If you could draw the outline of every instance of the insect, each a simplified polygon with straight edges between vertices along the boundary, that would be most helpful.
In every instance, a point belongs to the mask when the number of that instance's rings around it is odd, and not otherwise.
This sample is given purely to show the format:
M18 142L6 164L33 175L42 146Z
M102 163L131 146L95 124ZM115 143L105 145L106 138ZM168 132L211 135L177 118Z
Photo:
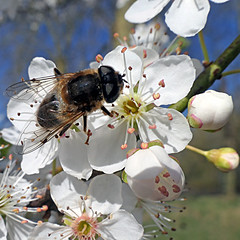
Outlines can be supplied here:
M27 143L23 150L23 153L28 153L34 151L54 137L61 137L72 125L78 118L83 117L83 129L87 134L87 115L92 112L101 109L103 113L112 117L112 113L107 110L103 105L105 102L112 103L118 98L123 88L124 82L123 77L110 66L102 66L97 69L88 69L73 73L62 74L57 68L54 68L55 75L46 77L33 79L17 83L7 88L6 93L15 100L28 102L38 103L38 106L34 115L34 118L29 120L23 130L23 134L29 131L28 138L24 139L24 143ZM13 116L11 120L16 120ZM33 107L33 104L28 104L32 107ZM17 113L18 116L23 113ZM35 130L30 130L35 128Z

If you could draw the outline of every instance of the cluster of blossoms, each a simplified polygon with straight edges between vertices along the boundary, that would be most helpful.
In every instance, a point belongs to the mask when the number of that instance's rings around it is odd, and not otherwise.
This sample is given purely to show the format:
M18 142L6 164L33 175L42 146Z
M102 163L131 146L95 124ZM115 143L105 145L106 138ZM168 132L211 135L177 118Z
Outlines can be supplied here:
M78 117L72 124L60 127L48 138L51 129L44 128L39 122L39 107L57 83L59 75L54 62L38 57L33 59L28 69L30 81L23 81L21 85L13 86L15 95L10 99L7 109L8 118L14 126L9 129L4 129L0 132L5 140L23 149L21 171L14 176L10 175L14 166L11 161L1 178L0 193L0 234L6 238L8 232L11 239L74 239L83 240L108 239L125 240L152 239L176 229L171 226L171 219L165 217L164 213L175 211L183 211L184 207L171 207L170 201L185 200L180 196L184 190L185 176L178 160L169 154L177 153L187 148L192 138L191 127L214 131L221 129L227 122L233 110L232 98L226 94L209 91L195 96L189 101L187 119L181 112L168 107L187 96L196 78L203 69L200 62L176 49L176 54L172 54L171 46L164 50L168 37L160 28L160 24L154 24L145 36L136 30L131 32L131 44L124 40L104 57L99 54L89 67L96 69L102 66L112 67L124 80L124 85L118 98L113 103L105 103L102 108L88 114L87 135L84 131L85 121ZM35 211L39 212L47 210L46 206L30 209L26 205L37 199L36 190L32 190L32 184L23 178L25 174L37 174L51 163L55 163L57 158L61 168L60 172L51 178L49 185L50 196L58 210L61 221L56 218L43 223L30 221L20 214L24 211ZM184 0L173 2L166 16L166 22L173 31L183 36L192 36L204 27L209 9L209 1L189 1ZM169 1L155 1L139 0L126 13L126 19L135 22L144 22L155 16ZM200 153L205 156L222 171L230 171L238 166L239 156L233 149L225 148ZM183 27L179 21L179 12L184 10L187 21L193 15L197 16L193 28ZM148 230L148 226L143 227L143 212L148 213L154 224L155 230ZM102 113L102 109L107 109L112 117ZM122 179L113 173L122 171ZM64 101L64 96L60 100L56 98L52 102ZM65 115L57 109L58 115ZM178 32L179 28L186 32ZM22 229L21 234L16 230ZM17 222L12 225L11 220ZM190 6L193 10L189 13Z

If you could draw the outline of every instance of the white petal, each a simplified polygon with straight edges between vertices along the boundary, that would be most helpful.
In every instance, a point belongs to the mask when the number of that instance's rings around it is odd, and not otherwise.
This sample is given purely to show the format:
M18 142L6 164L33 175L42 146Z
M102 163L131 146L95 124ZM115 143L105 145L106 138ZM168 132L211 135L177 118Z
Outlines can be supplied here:
M123 203L121 208L129 212L132 212L135 208L138 201L137 197L136 197L131 189L128 185L129 184L123 183L122 186L122 193Z
M131 51L132 50L127 49L124 54L120 52L123 48L123 46L119 46L105 56L103 61L102 62L103 65L108 65L113 67L116 71L120 72L120 74L126 74L126 68L130 66L132 67L131 74L131 76L133 84L137 83L139 79L141 74L141 70L142 62L138 55ZM129 71L127 71L127 75L125 77L125 78L129 83L130 81L130 75ZM124 55L125 53L126 64L126 66L124 62Z
M206 23L208 14L210 9L209 1L207 0L196 0L192 1L186 0L175 0L168 11L165 15L166 18L165 21L169 28L176 34L185 37L189 37L193 36L203 29Z
M128 150L135 147L135 136L132 134L128 135L128 148L124 150L121 149L121 145L124 143L126 131L126 126L124 123L114 129L109 129L106 125L96 131L90 139L88 150L88 157L90 164L92 168L99 171L103 171L105 173L113 173L120 170L124 168L125 164L125 160L126 154Z
M69 174L78 178L81 179L83 178L88 180L92 173L92 169L89 163L87 153L87 149L85 144L84 144L86 140L86 134L69 130L68 132L70 137L68 138L63 137L60 141L59 152L59 160L62 166L64 171L65 171Z
M7 240L7 229L6 229L4 221L1 215L0 216L0 240Z
M14 145L17 143L18 143L18 141L20 137L20 133L21 133L18 129L13 126L11 127L2 129L1 131L2 137L4 140Z
M160 59L145 69L146 79L146 84L143 93L150 90L150 94L159 87L159 82L163 79L166 86L162 88L158 91L160 94L160 98L154 101L157 106L164 104L165 105L175 103L187 95L195 79L195 73L196 71L191 60L189 56L183 55L177 56L168 56Z
M46 60L45 58L41 57L35 57L31 62L29 67L28 70L28 74L30 79L37 78L54 75L54 68L57 66L50 60Z
M121 195L122 185L120 178L115 175L111 174L113 175L103 175L97 176L90 182L89 187L87 194L91 196L92 200L92 209L95 211L100 212L103 214L109 214L118 210L119 210L122 204L122 199Z
M144 67L148 66L150 64L159 59L159 55L155 50L141 46L137 46L133 48L131 48L131 51L135 53L140 57L143 62Z
M57 206L59 211L62 209L71 213L72 214L73 213L66 209L69 207L81 215L79 204L80 198L80 196L85 196L88 188L87 184L70 175L67 174L63 171L53 177L50 183L50 190L51 196L53 200Z
M155 124L157 129L149 129L149 124L146 122L140 121L140 127L142 130L141 134L144 142L147 142L158 139L164 144L165 150L169 153L175 153L183 150L192 138L192 134L188 123L184 115L177 111L173 109L159 108L155 108L149 111L150 115L146 114L144 118L152 125ZM167 114L172 114L172 120L169 120Z
M204 68L202 63L197 59L192 58L192 61L194 66L196 70L196 76L197 78L200 74L200 73L204 71Z
M170 0L155 0L151 1L147 0L139 0L133 3L133 4L128 10L125 14L125 19L130 22L135 23L142 23L147 21L151 19L157 15L158 13L162 11L162 10L165 6Z
M70 232L72 230L68 227L62 226L55 224L51 224L53 223L45 222L47 223L43 223L40 225L36 226L34 230L30 235L28 239L29 240L47 240L45 239L54 240L59 239L64 240L68 240L69 238L69 237L66 230L69 229ZM64 233L66 234L64 237Z
M57 157L58 151L58 143L57 139L54 138L52 139L36 150L31 152L27 154L24 154L22 159L21 166L22 169L24 173L28 174L32 174L39 173L39 169L44 167L49 164Z
M33 225L29 223L25 223L23 224L20 222L16 221L11 218L7 216L6 218L8 234L9 235L9 239L20 240L22 240L27 239L29 234L30 234L34 227Z
M35 115L34 115L37 110L39 106L39 103L36 104L31 93L26 93L25 96L27 100L25 101L26 100L19 101L16 99L11 98L7 106L7 115L9 119L10 119L12 123L18 130L22 132L26 127L30 120L34 120L32 126L33 129L36 129L35 122L36 124L36 119ZM23 91L18 94L20 94L24 91L23 89Z
M100 65L101 64L95 61L93 62L92 62L89 64L90 68L94 69L99 68Z
M101 235L103 239L125 240L137 240L142 238L143 234L143 229L142 225L138 224L136 220L133 216L133 215L129 213L124 210L119 210L111 215L110 219L108 219L108 218L100 223L98 231Z
M228 1L230 0L211 0L212 2L219 3L223 3Z

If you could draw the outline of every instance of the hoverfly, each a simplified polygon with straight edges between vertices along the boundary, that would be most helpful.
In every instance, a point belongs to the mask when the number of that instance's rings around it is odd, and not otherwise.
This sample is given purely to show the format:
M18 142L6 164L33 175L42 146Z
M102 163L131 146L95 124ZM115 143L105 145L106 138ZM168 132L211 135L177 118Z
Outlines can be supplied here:
M23 148L23 153L28 153L33 151L40 147L54 137L61 137L72 125L78 118L83 117L83 129L87 134L87 115L94 111L101 109L103 113L112 117L112 114L102 105L105 103L113 103L119 96L123 88L124 82L123 77L110 66L101 66L97 69L87 69L74 73L69 73L63 74L56 68L54 68L55 75L51 76L33 79L16 83L7 88L6 93L15 100L29 102L30 101L36 103L37 107L33 119L28 120L23 130L23 132L27 137L23 140L28 142L27 146ZM16 117L10 117L10 119L14 121ZM30 104L30 107L34 107L34 104ZM22 113L16 113L18 116ZM21 139L21 143L23 146L23 142Z

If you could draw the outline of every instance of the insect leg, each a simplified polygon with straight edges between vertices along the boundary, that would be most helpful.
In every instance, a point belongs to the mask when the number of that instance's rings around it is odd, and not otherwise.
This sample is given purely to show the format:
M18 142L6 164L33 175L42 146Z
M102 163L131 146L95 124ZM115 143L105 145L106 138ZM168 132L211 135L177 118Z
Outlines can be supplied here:
M70 124L65 125L62 129L59 134L60 137L71 127L72 123L68 123Z
M101 106L101 110L108 115L108 116L113 117L113 114L108 111L104 106Z
M84 115L83 118L83 128L85 133L87 133L87 115Z

